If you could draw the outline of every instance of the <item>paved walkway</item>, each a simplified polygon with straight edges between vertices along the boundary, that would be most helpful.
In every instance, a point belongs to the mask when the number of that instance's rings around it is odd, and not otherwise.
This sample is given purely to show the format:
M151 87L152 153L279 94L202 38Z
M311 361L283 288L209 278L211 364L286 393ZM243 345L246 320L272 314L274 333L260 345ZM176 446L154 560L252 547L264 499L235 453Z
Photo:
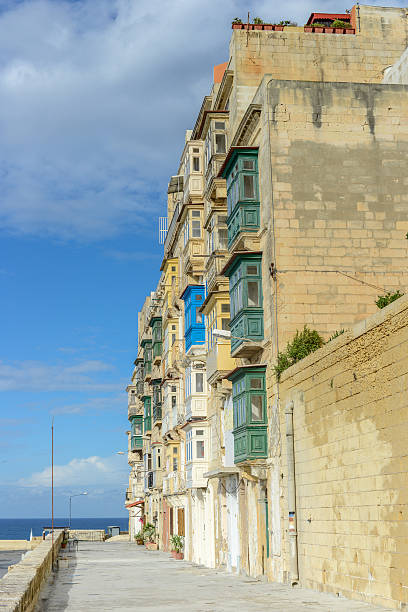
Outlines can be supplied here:
M183 561L175 561L166 553L150 551L134 544L120 542L116 543L80 542L78 553L69 554L69 566L60 568L53 583L44 590L39 609L45 612L90 612L133 611L154 612L187 610L191 612L262 612L266 611L287 612L384 612L385 609L337 598L330 595L253 580L195 566Z

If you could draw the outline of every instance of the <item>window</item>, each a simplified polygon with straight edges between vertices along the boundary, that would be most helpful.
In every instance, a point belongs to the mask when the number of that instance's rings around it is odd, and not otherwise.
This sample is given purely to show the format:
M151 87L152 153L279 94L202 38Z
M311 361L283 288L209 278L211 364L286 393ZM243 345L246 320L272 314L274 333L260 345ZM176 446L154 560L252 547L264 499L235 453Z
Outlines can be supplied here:
M204 430L196 430L196 436L203 436L204 434Z
M200 220L192 220L192 237L195 238L200 238L201 236L201 225Z
M224 134L216 134L215 137L216 153L221 154L225 154L226 152L226 138Z
M222 318L221 321L221 329L225 331L229 331L230 329L230 319L224 318Z
M250 378L250 385L249 385L251 390L254 389L262 389L262 382L261 378Z
M199 157L193 157L193 171L198 172L200 171L200 161Z
M192 217L200 217L200 211L198 210L194 210L190 211L192 212Z
M214 126L216 130L225 130L225 122L217 121L215 121L215 125Z
M193 148L193 153L199 153L199 148Z
M173 332L171 336L172 342L171 341L172 346L173 346L176 340L176 334L174 333Z
M171 266L171 270L172 272L176 271L176 267L175 266Z
M243 175L244 197L246 199L253 199L255 196L255 191L254 176L245 174Z
M263 395L251 394L251 420L254 422L259 422L263 421Z
M196 393L202 393L203 391L203 373L200 372L195 374L196 388Z
M219 245L220 250L228 250L228 230L226 229L219 229L218 231Z
M259 286L257 281L248 281L247 285L248 287L248 306L251 307L258 307L259 305Z
M224 313L229 313L230 311L230 304L226 303L223 303L221 306L221 312Z
M176 406L177 400L176 395L172 395L171 398L171 406L173 410Z
M243 160L243 169L248 170L255 170L255 164L254 160Z
M196 455L197 459L201 459L204 458L204 441L200 440L201 441L196 441Z
M171 387L171 391L172 393L176 393L177 391L177 387L173 385Z

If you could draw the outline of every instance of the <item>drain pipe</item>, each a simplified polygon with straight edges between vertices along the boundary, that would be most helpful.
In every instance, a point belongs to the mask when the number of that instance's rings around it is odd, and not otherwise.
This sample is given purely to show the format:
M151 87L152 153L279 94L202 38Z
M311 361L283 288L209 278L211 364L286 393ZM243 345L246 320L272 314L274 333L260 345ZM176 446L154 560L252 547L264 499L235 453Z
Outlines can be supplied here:
M293 416L294 408L294 404L291 400L285 408L286 430L287 463L288 473L288 538L290 561L290 582L292 586L296 585L299 581L298 562L297 524L296 511L296 490L295 467L294 438Z

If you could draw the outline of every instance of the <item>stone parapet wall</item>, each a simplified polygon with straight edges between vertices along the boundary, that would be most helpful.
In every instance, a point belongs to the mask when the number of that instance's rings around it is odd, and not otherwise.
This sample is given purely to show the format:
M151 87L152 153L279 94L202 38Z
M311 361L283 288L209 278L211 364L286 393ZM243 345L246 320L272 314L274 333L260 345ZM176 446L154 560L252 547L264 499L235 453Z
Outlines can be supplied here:
M106 536L105 531L103 530L86 530L70 529L68 533L70 539L76 539L80 541L104 541Z
M298 543L299 575L301 586L336 593L347 597L404 610L408 603L408 504L407 485L408 463L406 442L408 430L408 353L406 349L408 336L408 294L352 328L285 372L280 383L280 412L282 475L282 496L281 505L282 533L287 533L287 479L285 421L285 411L293 401ZM289 562L288 543L284 537L284 555L287 571Z
M0 581L0 612L32 612L39 597L40 591L49 575L51 573L53 560L57 557L63 537L63 531L59 531L54 533L54 542L53 544L51 534L43 541L20 562L11 569Z

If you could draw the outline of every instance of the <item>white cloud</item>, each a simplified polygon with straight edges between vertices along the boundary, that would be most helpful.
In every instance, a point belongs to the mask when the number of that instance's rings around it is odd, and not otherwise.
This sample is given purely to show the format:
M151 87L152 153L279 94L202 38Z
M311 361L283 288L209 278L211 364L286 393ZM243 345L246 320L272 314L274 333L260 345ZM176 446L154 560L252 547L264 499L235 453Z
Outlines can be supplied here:
M82 414L93 410L99 413L102 411L119 412L123 415L125 413L127 404L127 396L124 390L121 394L102 397L92 397L83 402L59 406L58 406L49 412L54 415L71 414Z
M75 458L65 465L54 465L54 486L67 488L76 487L86 487L107 486L116 485L127 482L128 475L127 458L123 456L115 456L102 458L97 456L93 456L85 458ZM51 467L48 467L41 471L36 472L27 478L22 478L16 485L30 487L51 487Z
M120 382L98 381L98 375L114 370L111 365L97 360L88 360L69 365L50 365L46 363L37 361L25 361L9 364L0 362L0 391L88 391L119 391L124 385Z
M227 60L231 19L237 15L245 19L248 4L241 0L210 1L187 0L35 0L3 3L0 9L0 228L12 232L89 240L113 236L121 232L156 232L156 216L163 214L168 176L177 170L178 157L182 149L184 130L192 127L203 97L210 89L213 65ZM322 0L317 8L315 0L288 0L283 9L279 3L254 0L251 6L251 16L259 15L270 21L291 18L304 23L312 10L338 11L346 8L339 1ZM402 2L387 0L389 5L402 6Z

